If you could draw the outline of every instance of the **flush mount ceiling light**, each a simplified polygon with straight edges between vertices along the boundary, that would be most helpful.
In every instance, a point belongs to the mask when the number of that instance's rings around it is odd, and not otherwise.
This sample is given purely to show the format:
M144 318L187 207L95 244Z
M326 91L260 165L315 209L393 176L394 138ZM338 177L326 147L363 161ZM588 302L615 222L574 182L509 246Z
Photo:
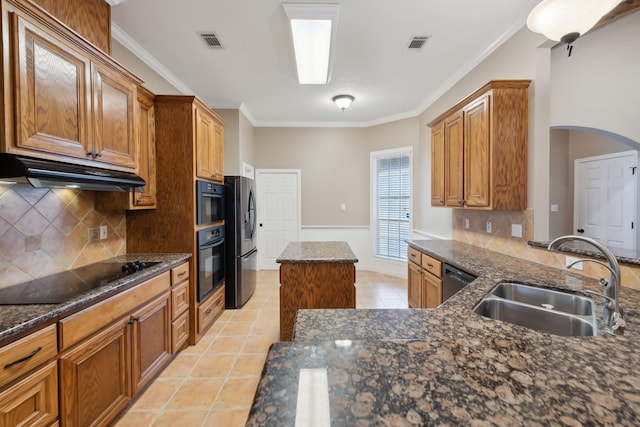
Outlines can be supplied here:
M593 27L603 16L614 8L622 0L543 0L530 13L527 20L527 26L533 32L542 34L550 40L559 41L569 45Z
M332 100L338 107L339 108L343 111L351 105L351 104L355 99L353 96L345 94L341 95L333 96Z
M290 22L297 68L298 80L300 84L327 84L330 78L334 55L336 38L339 7L337 4L299 4L283 3L283 7Z

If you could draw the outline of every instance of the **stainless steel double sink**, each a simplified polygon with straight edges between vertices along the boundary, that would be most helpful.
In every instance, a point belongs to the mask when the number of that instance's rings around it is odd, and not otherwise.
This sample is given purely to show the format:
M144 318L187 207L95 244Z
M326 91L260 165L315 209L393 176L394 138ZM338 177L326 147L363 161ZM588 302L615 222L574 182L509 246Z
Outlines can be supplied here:
M502 282L495 287L475 306L474 311L483 316L527 327L539 331L564 336L595 336L597 332L597 324L595 314L595 303L591 298L567 292L524 284L508 282Z

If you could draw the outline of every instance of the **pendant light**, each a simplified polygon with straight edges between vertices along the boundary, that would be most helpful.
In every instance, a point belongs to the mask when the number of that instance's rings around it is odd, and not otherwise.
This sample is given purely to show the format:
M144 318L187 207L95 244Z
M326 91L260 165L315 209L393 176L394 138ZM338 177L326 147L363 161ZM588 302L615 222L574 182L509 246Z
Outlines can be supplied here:
M604 15L612 10L622 0L543 0L530 13L527 20L527 26L533 32L542 34L549 39L570 45L579 37L583 35L593 27Z

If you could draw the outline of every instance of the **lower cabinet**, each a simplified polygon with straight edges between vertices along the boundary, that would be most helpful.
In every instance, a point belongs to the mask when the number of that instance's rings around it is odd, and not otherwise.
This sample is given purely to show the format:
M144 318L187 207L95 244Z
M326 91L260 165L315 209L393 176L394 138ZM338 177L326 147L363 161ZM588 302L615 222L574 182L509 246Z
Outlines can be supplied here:
M124 408L131 398L131 348L130 344L131 330L130 319L126 318L113 324L94 336L82 342L60 357L60 411L61 425L65 427L106 425Z
M408 247L408 302L409 308L434 308L438 306L442 303L442 262L410 247Z
M199 305L197 309L197 329L198 335L210 327L213 322L221 315L225 307L225 286L220 286L210 297Z
M58 375L57 362L54 360L0 393L0 426L6 427L13 426L49 426L58 419Z
M132 356L133 360L132 369L132 383L134 395L148 383L167 363L171 356L171 328L170 293L166 293L158 299L150 303L133 315L132 322Z
M122 411L129 402L171 359L172 330L170 276L167 272L98 304L60 321L61 335L70 337L66 341L74 344L64 347L59 359L60 387L60 422L62 427L106 426ZM73 334L83 324L94 318L104 318L110 315L115 316L116 320L83 337ZM132 300L139 301L136 307L117 315L113 314ZM71 337L80 339L74 342Z

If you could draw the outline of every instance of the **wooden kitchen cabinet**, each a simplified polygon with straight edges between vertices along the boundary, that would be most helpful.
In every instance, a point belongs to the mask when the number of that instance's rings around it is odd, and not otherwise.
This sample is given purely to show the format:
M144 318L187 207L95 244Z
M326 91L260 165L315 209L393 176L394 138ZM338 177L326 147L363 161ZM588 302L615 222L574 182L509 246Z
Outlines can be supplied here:
M171 270L171 281L172 285L171 290L171 336L172 340L171 345L171 352L176 353L188 342L190 333L189 328L190 286L189 274L190 270L190 265L188 261Z
M132 391L134 395L144 387L168 362L172 353L171 344L171 324L170 293L166 293L159 298L132 314Z
M527 148L528 92L529 80L502 80L490 82L428 124L432 130L432 206L441 206L493 210L525 210L527 201Z
M171 273L167 271L136 286L59 321L61 355L59 359L60 373L60 419L62 427L96 425L108 425L140 390L169 362L171 355L171 304L170 281Z
M442 262L409 246L408 251L408 302L409 308L434 308L438 306L442 303Z
M58 420L58 367L56 359L57 353L57 344L56 325L51 325L5 346L0 349L0 366L4 366L0 373L0 426L48 426Z
M224 182L223 159L223 127L221 122L213 112L198 102L194 103L196 125L195 130L196 156L196 175L201 178L220 182Z
M157 201L157 183L155 129L155 115L154 94L142 86L137 89L137 124L136 128L138 143L138 175L144 179L146 183L142 191L122 192L96 192L96 205L99 210L126 210L155 209Z
M127 404L131 398L131 372L130 320L128 317L113 323L99 333L84 341L59 358L60 374L60 419L62 427L76 427L94 425L107 425Z
M137 143L134 132L135 114L134 108L136 88L140 83L138 79L103 53L79 37L45 12L27 2L15 0L2 0L3 48L8 54L3 57L4 81L4 137L1 143L3 152L130 171L136 170Z

